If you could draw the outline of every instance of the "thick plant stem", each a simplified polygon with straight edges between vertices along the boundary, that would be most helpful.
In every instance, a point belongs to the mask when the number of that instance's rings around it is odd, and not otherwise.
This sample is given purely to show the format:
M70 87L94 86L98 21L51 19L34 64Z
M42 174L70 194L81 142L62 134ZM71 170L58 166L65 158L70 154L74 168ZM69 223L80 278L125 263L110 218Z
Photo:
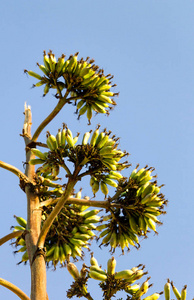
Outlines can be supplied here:
M44 257L41 253L37 252L37 243L40 232L41 220L42 211L39 208L39 197L37 196L35 188L31 185L26 185L25 190L27 197L27 229L30 229L30 233L25 236L25 238L31 269L31 300L44 300L48 299L46 289L46 266ZM31 142L31 126L32 122L31 111L30 107L25 106L25 118L23 130L23 134L26 146ZM26 170L25 174L33 183L35 180L35 167L28 164L30 159L34 158L34 154L33 156L29 148L26 154Z
M21 290L16 286L8 281L1 278L0 279L0 285L4 286L5 287L10 290L17 295L20 299L25 300L30 300L30 298Z
M43 255L36 255L37 247L37 243L40 232L41 216L41 212L38 208L39 204L39 200L37 196L29 190L27 186L26 191L28 202L28 209L27 207L28 212L27 225L30 230L30 233L26 235L25 239L27 247L29 258L31 266L31 300L46 300L46 269L45 260Z
M43 256L42 255L36 257L31 267L31 300L47 300L48 298L46 290L46 277L45 260Z

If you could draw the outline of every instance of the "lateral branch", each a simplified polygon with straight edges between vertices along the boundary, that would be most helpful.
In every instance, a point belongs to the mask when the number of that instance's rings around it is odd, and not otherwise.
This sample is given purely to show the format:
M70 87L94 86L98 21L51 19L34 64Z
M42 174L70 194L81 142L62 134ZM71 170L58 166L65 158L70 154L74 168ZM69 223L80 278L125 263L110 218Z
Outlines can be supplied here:
M30 299L23 291L13 284L8 281L4 279L0 278L0 285L4 286L5 287L10 290L17 295L20 299L25 300L30 300Z

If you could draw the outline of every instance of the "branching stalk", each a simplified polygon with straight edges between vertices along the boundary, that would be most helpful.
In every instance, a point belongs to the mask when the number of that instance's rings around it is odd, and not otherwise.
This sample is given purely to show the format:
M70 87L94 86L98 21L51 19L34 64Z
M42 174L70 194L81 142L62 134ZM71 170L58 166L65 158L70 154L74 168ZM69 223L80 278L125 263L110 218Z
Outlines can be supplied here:
M78 180L81 180L81 178L88 175L92 175L92 173L91 170L88 170L82 173L78 176ZM98 171L98 169L95 169L95 172L97 172ZM100 169L100 168L99 168Z
M78 181L70 179L69 180L67 184L66 189L64 193L60 198L55 207L46 220L41 230L38 241L37 246L41 248L44 247L46 236L52 224L56 217L59 213L63 207L67 200L71 194L75 184Z
M43 147L48 149L48 148L47 144L40 142L36 142L36 146Z
M13 284L8 281L4 279L0 278L0 285L4 286L5 287L10 290L17 295L20 299L25 300L30 300L30 299L23 291Z
M68 89L62 99L61 97L58 103L54 109L46 118L39 126L35 132L32 138L32 142L36 142L39 136L42 131L54 118L61 110L63 107L68 101L67 99L66 99L69 92Z
M29 178L21 171L15 167L9 164L2 161L0 161L0 167L5 169L11 172L17 176L18 176L20 180L22 180L26 183L33 184L33 182L29 180Z
M24 233L24 230L18 230L20 231L16 231L9 234L0 239L0 246L4 244L6 242L14 238L16 238L20 236Z
M121 207L121 205L115 203L111 203L108 201L89 200L87 199L73 198L71 197L67 199L66 204L74 204L86 206L96 207L108 209L111 207ZM52 205L57 203L60 199L61 198L57 198L55 199L51 199L44 201L40 203L40 208L46 206Z
M71 172L65 163L63 161L63 163L59 165L63 168L64 168L68 175L72 175Z

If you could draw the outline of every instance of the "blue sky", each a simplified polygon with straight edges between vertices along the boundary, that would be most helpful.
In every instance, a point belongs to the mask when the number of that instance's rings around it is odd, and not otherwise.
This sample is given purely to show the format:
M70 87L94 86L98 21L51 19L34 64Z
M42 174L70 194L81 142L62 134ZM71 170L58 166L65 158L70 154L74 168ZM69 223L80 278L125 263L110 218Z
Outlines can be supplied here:
M67 1L40 1L8 0L1 3L0 17L1 57L0 79L1 83L0 96L1 101L0 118L1 138L0 159L14 165L22 170L25 158L24 143L20 136L24 118L23 113L25 100L32 107L33 121L33 131L57 103L52 95L42 98L42 88L30 89L35 81L23 73L24 69L38 70L35 62L42 62L42 52L51 48L57 57L63 53L67 55L80 51L79 57L92 57L100 67L104 68L106 74L110 73L115 75L114 80L120 93L115 109L109 117L97 116L92 121L92 130L100 121L102 128L106 127L120 137L120 146L131 154L129 160L134 168L138 162L142 167L147 164L156 168L159 184L165 183L163 191L169 201L166 215L162 216L163 226L158 228L159 236L150 235L148 239L142 241L140 250L133 249L128 255L121 256L118 250L115 255L117 262L117 271L135 266L141 263L145 264L151 278L150 283L155 283L149 292L161 291L168 277L172 280L180 290L184 284L188 284L188 300L194 296L193 280L194 276L194 260L193 256L194 240L194 225L193 221L194 201L193 197L194 141L193 101L194 97L194 2L190 0L185 1L173 0L133 1L129 0ZM1 204L0 236L10 233L10 226L15 224L13 214L26 217L26 205L25 194L19 189L17 177L0 168L1 192ZM1 246L0 277L13 282L30 295L30 277L29 266L16 265L20 258L12 253L14 249L8 245ZM60 269L55 272L48 270L48 289L49 299L66 299L66 291L72 281L66 269ZM55 134L65 121L74 133L79 131L83 134L88 128L85 116L77 121L73 107L67 106L47 128ZM110 255L105 247L102 251L94 244L95 255L105 269ZM0 298L13 300L17 298L9 291L0 286ZM98 292L97 282L91 279L90 291ZM83 194L91 195L90 189L84 184ZM123 173L127 176L131 170L128 170ZM40 137L45 140L45 132ZM122 297L122 293L116 298Z

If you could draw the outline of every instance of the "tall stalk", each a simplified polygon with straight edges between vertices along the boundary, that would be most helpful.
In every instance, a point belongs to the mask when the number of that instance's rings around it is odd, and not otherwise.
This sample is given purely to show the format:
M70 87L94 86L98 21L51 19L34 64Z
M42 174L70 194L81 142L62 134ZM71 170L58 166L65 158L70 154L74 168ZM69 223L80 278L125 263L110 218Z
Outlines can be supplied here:
M37 242L40 234L41 218L42 213L39 207L39 198L36 194L36 190L32 186L26 183L25 190L27 198L27 226L30 230L28 234L26 234L25 239L29 258L31 271L31 300L44 300L48 299L46 289L46 266L44 256L42 253L37 251ZM30 107L25 107L25 119L24 123L23 132L26 148L26 170L25 175L33 182L35 179L35 167L29 164L28 163L30 159L34 158L34 156L28 148L28 145L31 141L31 129L32 119Z

